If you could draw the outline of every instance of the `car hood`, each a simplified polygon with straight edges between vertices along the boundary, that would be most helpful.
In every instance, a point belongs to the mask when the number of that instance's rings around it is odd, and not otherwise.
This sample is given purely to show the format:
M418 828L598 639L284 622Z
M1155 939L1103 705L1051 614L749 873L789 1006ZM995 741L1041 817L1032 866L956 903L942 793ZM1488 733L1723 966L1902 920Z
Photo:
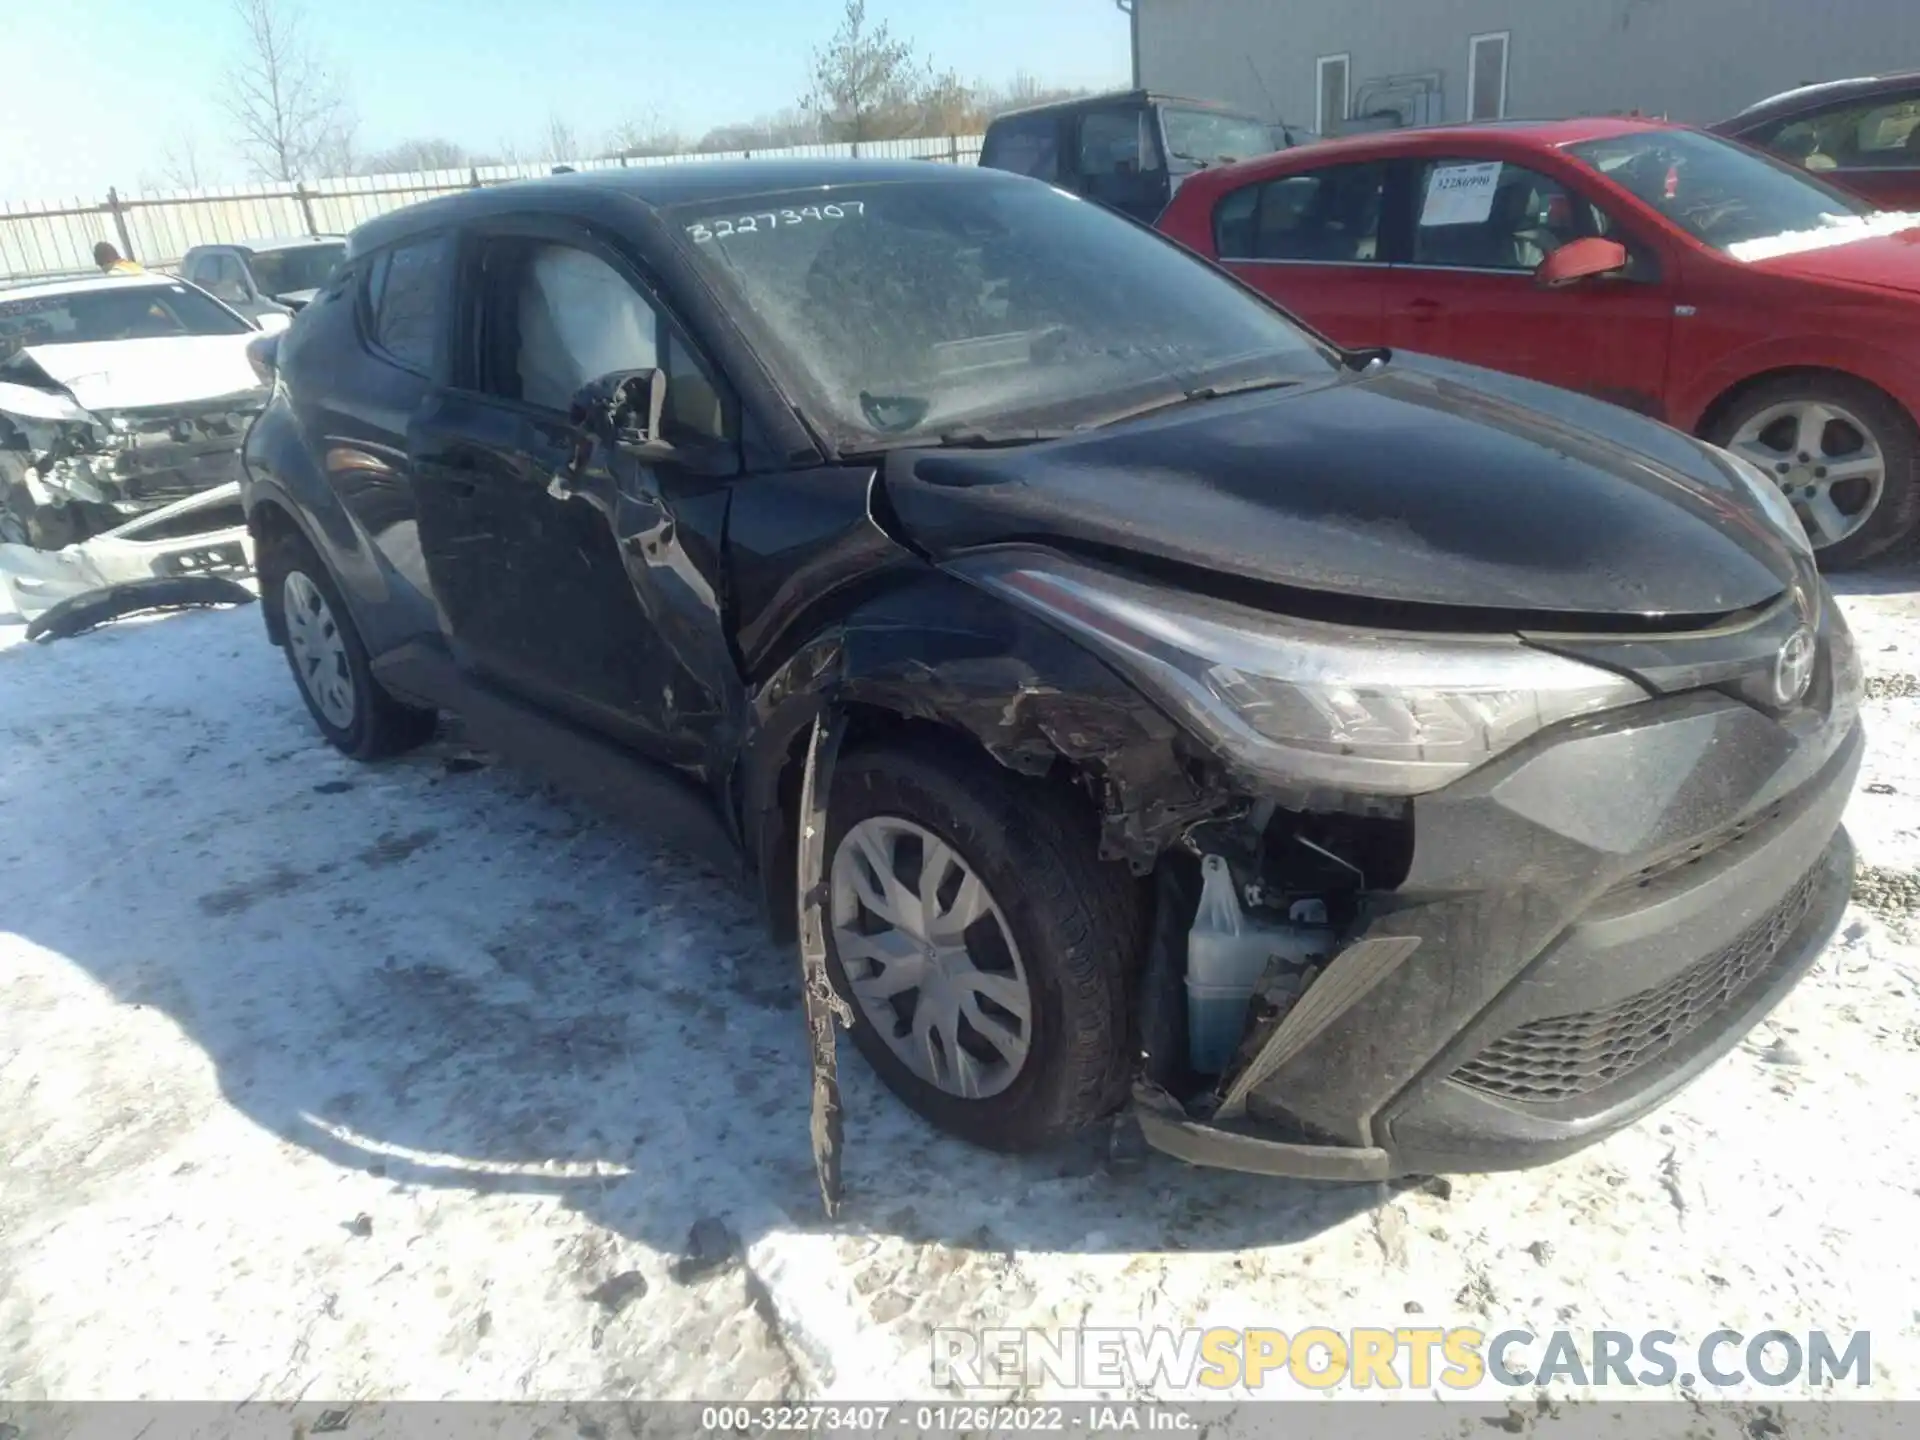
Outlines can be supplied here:
M1563 620L1716 616L1770 602L1795 578L1793 550L1743 489L1697 441L1628 412L1541 385L1424 356L1337 380L1190 405L1156 416L1018 449L911 451L889 457L887 498L908 539L937 559L995 543L1024 542L1174 564L1236 581L1388 605L1509 612L1537 626L1544 616Z
M1779 237L1734 247L1729 253L1761 272L1790 276L1801 279L1863 285L1920 295L1920 215L1889 214L1873 217L1868 232L1847 239L1847 231Z
M97 412L145 408L217 398L257 390L261 384L247 360L245 346L258 332L241 334L32 346L19 352L50 380L64 387L84 408Z

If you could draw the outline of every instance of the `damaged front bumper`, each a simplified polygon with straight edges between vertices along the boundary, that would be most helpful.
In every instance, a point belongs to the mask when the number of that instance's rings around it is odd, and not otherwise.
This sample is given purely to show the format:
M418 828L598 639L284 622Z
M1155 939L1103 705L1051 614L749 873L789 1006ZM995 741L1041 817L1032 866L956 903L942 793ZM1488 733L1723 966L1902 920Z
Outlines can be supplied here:
M253 575L254 558L236 481L174 502L110 530L52 552L20 544L0 544L0 583L17 612L29 620L66 600L135 580L213 575L244 581Z
M1736 1044L1809 970L1840 921L1852 886L1853 850L1840 822L1865 747L1857 711L1857 674L1842 673L1825 704L1782 721L1719 693L1672 696L1537 737L1490 766L1411 803L1412 859L1399 885L1371 896L1334 957L1294 1007L1253 1028L1227 1074L1203 1093L1182 1092L1150 1066L1135 1086L1134 1113L1149 1144L1197 1164L1326 1180L1380 1180L1400 1175L1520 1168L1550 1161L1592 1143L1655 1108ZM1832 638L1837 669L1856 670L1850 639L1838 625ZM1180 1005L1176 989L1142 1002Z
M100 413L69 406L66 414L35 406L36 414L0 410L20 454L19 480L31 505L42 508L84 505L129 519L240 480L240 447L263 398L252 392L205 401Z

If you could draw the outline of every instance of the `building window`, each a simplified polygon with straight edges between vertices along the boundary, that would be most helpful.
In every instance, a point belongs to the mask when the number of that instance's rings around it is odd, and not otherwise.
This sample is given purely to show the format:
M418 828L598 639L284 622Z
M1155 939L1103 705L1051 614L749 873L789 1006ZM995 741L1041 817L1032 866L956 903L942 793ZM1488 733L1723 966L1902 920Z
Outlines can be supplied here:
M1334 136L1339 134L1349 113L1350 97L1350 55L1342 54L1320 57L1316 62L1317 96L1316 128L1322 136Z
M1504 118L1507 112L1508 31L1471 36L1470 42L1468 78L1468 119L1478 121Z

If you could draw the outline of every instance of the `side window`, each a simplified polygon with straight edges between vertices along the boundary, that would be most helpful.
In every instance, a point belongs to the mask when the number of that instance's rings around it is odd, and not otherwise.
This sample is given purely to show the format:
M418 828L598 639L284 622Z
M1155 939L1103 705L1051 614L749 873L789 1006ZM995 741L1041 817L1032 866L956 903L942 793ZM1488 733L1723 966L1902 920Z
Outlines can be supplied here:
M1884 99L1854 104L1792 120L1754 138L1767 150L1815 172L1840 170L1920 167L1920 94L1889 100Z
M424 374L431 370L435 340L441 317L441 300L449 242L444 235L398 245L376 259L368 278L367 307L370 335L375 344L398 363Z
M1051 182L1059 178L1058 121L1052 114L1003 120L992 125L981 160L983 166L1012 172Z
M1552 252L1574 238L1595 232L1592 208L1557 181L1511 163L1446 158L1424 166L1416 192L1417 217L1412 263L1427 266L1531 272Z
M1086 177L1127 176L1159 171L1163 168L1149 113L1145 109L1129 108L1122 110L1091 111L1083 116L1079 124L1078 161L1080 173Z
M481 383L484 391L563 413L581 386L613 371L660 367L667 373L667 400L663 423L665 437L724 438L730 431L721 392L689 347L647 298L611 265L582 249L551 243L524 245L508 241L496 252L503 263L496 266L491 255L487 269L506 277L506 285L488 297L489 309L482 319Z
M1216 251L1221 259L1302 261L1326 263L1365 263L1377 261L1380 226L1388 168L1379 162L1338 166L1281 178L1230 193L1217 206L1214 219Z
M215 251L200 258L195 265L193 274L188 277L221 301L231 304L245 303L249 298L243 272L236 256L231 251Z

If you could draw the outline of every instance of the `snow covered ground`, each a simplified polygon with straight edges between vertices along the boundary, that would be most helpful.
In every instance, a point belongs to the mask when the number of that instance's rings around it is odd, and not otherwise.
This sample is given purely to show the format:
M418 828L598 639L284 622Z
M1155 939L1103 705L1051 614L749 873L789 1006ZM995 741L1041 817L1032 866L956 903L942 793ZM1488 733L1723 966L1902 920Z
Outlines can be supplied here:
M1691 1344L1715 1329L1872 1330L1873 1397L1920 1399L1920 936L1920 576L1895 574L1846 585L1873 686L1871 751L1850 816L1867 868L1841 938L1770 1024L1656 1117L1595 1149L1538 1173L1454 1179L1450 1191L1294 1184L1189 1169L1159 1157L1113 1165L1100 1144L1033 1160L994 1158L936 1136L847 1058L849 1204L835 1225L821 1221L807 1143L806 1062L791 956L766 943L737 887L447 742L395 764L358 768L320 743L253 611L179 616L0 656L0 1399L777 1397L782 1394L929 1395L932 1329L968 1325L1433 1325L1674 1331Z

